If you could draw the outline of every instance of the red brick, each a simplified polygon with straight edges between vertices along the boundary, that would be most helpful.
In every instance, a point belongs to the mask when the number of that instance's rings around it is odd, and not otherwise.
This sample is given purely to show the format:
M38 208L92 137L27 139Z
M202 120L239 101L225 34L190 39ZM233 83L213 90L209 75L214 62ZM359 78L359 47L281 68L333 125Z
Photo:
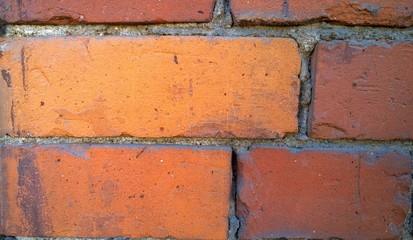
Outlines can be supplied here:
M238 164L238 186L237 213L241 220L240 239L275 238L279 237L296 238L326 239L330 237L336 237L346 239L397 239L401 235L404 221L411 203L409 197L411 178L411 160L409 154L390 150L379 150L331 149L327 150L315 149L307 149L271 148L255 147L249 152L241 154Z
M15 236L82 237L130 237L134 238L153 237L159 238L172 237L182 239L227 239L230 190L231 186L231 149L224 147L198 147L143 145L57 145L27 146L8 145L1 148L0 168L2 172L1 185L1 218L0 233Z
M45 0L22 0L18 1L12 0L5 0L0 2L0 20L10 23L61 24L92 23L156 23L189 22L209 22L212 18L212 13L215 0L200 0L196 1L188 0L141 0L137 1L125 0L121 1L113 0L67 0L63 1Z
M0 68L6 75L1 82L0 95L5 105L1 123L2 133L14 136L65 136L88 137L111 136L162 137L184 136L189 137L223 137L274 138L297 131L297 121L300 61L296 42L292 39L272 38L172 37L107 37L101 38L70 37L66 38L42 38L8 39L1 43L3 50Z
M243 25L247 24L282 25L296 25L320 21L324 21L352 25L368 25L391 26L407 27L413 25L413 1L409 0L395 0L391 1L385 0L361 0L357 1L349 0L253 0L231 0L231 10L234 17L235 23Z
M390 44L379 42L353 42L323 42L317 45L312 61L312 72L314 85L313 99L310 114L310 124L309 135L316 138L333 139L347 138L384 140L395 139L413 139L413 63L412 59L413 53L413 43L402 42Z

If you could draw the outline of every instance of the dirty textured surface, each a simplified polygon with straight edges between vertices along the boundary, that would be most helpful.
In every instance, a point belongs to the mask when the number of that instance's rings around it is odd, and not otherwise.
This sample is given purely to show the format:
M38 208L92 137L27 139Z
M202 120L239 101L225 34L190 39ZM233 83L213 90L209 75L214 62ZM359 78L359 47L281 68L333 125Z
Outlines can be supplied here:
M309 136L314 138L335 139L343 138L389 140L394 139L413 139L413 46L413 42L353 41L333 41L331 42L322 42L318 44L312 58L312 75L314 84L309 127Z
M157 137L187 136L204 137L211 136L220 137L275 138L298 130L297 118L298 106L300 61L297 45L293 39L260 38L152 37L106 37L100 38L90 37L64 38L11 39L2 43L3 57L0 61L0 66L6 74L14 90L11 98L12 128L7 134L15 136L69 136L84 137L117 136Z
M298 44L298 49L301 57L299 109L298 118L298 133L288 134L283 138L273 139L217 138L213 137L195 138L191 137L157 138L115 137L84 138L68 137L44 137L40 138L4 136L0 138L0 144L11 145L33 144L37 145L85 143L107 144L111 143L122 146L126 144L140 144L197 145L231 146L234 152L232 159L235 164L239 155L245 153L252 144L269 147L273 146L293 148L297 150L304 148L316 149L320 148L333 149L340 149L344 151L366 149L373 152L385 150L398 152L402 151L413 152L413 141L405 139L392 141L362 140L356 141L352 139L330 140L308 138L308 111L312 98L312 86L310 69L312 52L315 46L319 41L346 40L357 41L372 40L395 41L411 41L413 37L413 28L396 28L360 26L354 26L350 27L336 24L339 22L325 18L306 21L296 24L305 24L300 26L253 26L251 22L245 22L243 26L234 26L230 10L230 2L235 3L235 1L216 0L215 4L212 21L207 23L158 24L146 25L104 24L71 24L55 26L51 25L21 25L11 24L0 26L0 35L6 38L66 36L138 36L154 35L183 36L201 36L248 37L272 37L293 38ZM229 239L237 239L240 235L238 218L235 214L234 196L231 198L228 234ZM413 220L410 209L405 219L402 240L412 240L412 226ZM378 19L367 12L359 11L363 18L354 17L352 21L371 19ZM411 14L405 18L405 22L396 22L402 25L411 25ZM237 180L237 166L233 163L234 179ZM30 238L16 237L22 240L39 240L44 238ZM0 83L3 90L7 85L7 81L3 79ZM392 5L385 10L393 11L395 3L391 2ZM317 6L319 1L313 4L304 4L308 7ZM0 105L0 109L10 109L10 106ZM121 240L130 238L101 238L111 240L116 239ZM64 23L63 19L54 23ZM238 191L235 186L233 196ZM13 240L13 236L5 239ZM400 21L400 15L395 15ZM316 21L323 21L318 23L311 23ZM7 96L10 92L0 96ZM352 16L347 14L341 16ZM359 4L354 6L359 8ZM403 9L399 12L403 13Z
M196 1L188 0L142 0L136 1L120 0L68 0L64 1L44 0L4 0L0 2L0 21L17 24L26 23L42 24L40 23L59 24L101 23L154 23L177 22L206 22L211 21L214 4L214 0L200 0Z
M231 150L226 147L206 147L143 145L84 145L57 145L27 146L10 145L1 147L2 158L0 164L1 169L7 169L7 174L1 178L0 184L7 187L1 189L2 228L0 232L7 235L21 236L74 237L113 237L120 236L137 238L149 236L161 238L170 237L182 239L198 239L202 238L223 239L227 238L230 190L231 186Z
M320 21L325 21L351 25L395 26L402 27L408 27L413 25L413 2L410 0L395 0L391 1L385 0L360 0L358 1L346 0L248 0L231 0L231 10L234 17L235 23L243 25L296 25Z
M334 236L345 239L395 239L401 236L404 221L410 205L409 196L411 180L411 160L408 152L391 151L387 150L372 151L365 149L354 150L346 149L301 149L257 147L240 155L238 162L237 193L237 213L241 221L241 228L238 236L242 239L249 239L283 237L296 238L313 238L320 239Z

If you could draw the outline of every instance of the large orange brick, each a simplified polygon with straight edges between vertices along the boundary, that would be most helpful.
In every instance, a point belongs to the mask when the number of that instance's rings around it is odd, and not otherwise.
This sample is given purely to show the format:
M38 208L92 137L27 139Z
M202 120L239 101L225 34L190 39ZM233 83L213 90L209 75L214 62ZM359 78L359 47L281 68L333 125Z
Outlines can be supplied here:
M356 25L371 25L408 27L413 25L413 1L409 0L360 0L356 1L352 0L253 0L231 0L231 8L236 24L254 24L277 25L296 25L320 21L325 21L343 24Z
M412 59L413 53L413 44L408 42L398 42L390 44L379 42L360 42L338 41L336 42L322 42L317 45L312 61L312 75L314 84L313 91L313 98L310 112L309 135L316 138L333 139L347 138L384 140L397 139L413 139L413 63Z
M1 173L0 234L16 236L79 237L131 237L135 238L152 237L160 238L171 237L182 239L227 239L229 206L231 182L231 149L224 147L200 147L141 145L54 145L28 146L8 145L1 147L0 169Z
M332 237L337 237L341 239L397 239L401 236L404 222L411 204L409 195L411 180L411 159L408 152L388 150L342 149L307 149L273 148L255 147L251 151L241 154L238 164L238 184L237 213L241 220L240 239L274 238L291 238L326 239Z
M9 23L62 24L91 23L154 23L177 22L206 22L212 20L212 13L215 0L199 0L195 1L189 0L141 0L137 1L127 0L67 0L63 1L47 0L4 0L0 2L0 22L4 21Z
M6 99L1 124L2 132L15 136L75 136L80 137L111 136L168 137L174 136L272 138L297 131L297 112L298 104L300 59L295 41L291 39L269 38L173 37L106 37L102 38L71 37L67 38L44 38L10 39L2 42L2 57L0 64L3 74L1 98Z

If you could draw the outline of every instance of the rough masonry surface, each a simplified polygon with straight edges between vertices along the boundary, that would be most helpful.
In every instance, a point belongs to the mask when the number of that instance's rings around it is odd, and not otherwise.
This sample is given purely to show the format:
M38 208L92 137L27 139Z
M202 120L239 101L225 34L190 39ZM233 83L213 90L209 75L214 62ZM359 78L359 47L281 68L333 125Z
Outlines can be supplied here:
M380 140L403 139L413 139L413 50L413 42L397 42L369 41L360 42L348 41L334 41L330 42L319 42L312 57L313 97L311 105L309 125L309 135L314 138L333 139L349 138L354 139L369 139Z
M411 180L411 159L408 152L386 150L372 151L365 149L308 149L276 148L255 146L249 151L240 154L238 162L237 195L237 213L241 221L241 228L239 234L241 239L279 238L283 237L296 238L323 239L333 237L344 239L397 239L402 235L403 224L410 205L409 195Z
M297 122L300 60L296 43L293 39L266 38L143 37L68 37L64 38L47 38L9 39L2 43L3 55L0 66L10 81L3 81L1 97L6 98L1 124L3 135L39 137L54 136L98 137L117 136L152 137L172 137L176 136L205 137L278 138L288 133L297 132L298 126Z
M324 21L352 25L366 25L381 26L408 27L413 25L413 2L410 0L395 0L391 1L375 0L360 0L358 1L348 0L255 0L231 0L231 8L236 24L247 25L297 25L319 21Z
M0 220L0 233L13 236L48 237L88 237L99 238L118 237L143 238L148 236L160 238L170 237L182 239L198 239L202 238L227 239L230 190L231 192L231 149L226 147L215 147L144 145L66 145L23 146L15 145L2 146L0 165L2 177L0 181L1 191Z
M102 1L0 0L0 239L38 240L45 236L77 240L81 237L106 239L150 238L185 239L355 239L412 239L412 162L413 157L412 120L412 61L413 13L411 0L206 0L194 1L182 0Z
M209 22L212 18L212 13L215 0L199 0L195 1L189 0L141 0L137 1L99 0L67 0L63 1L45 0L4 0L0 2L0 20L9 23L20 24L24 23L43 24L74 24L97 23L124 23L128 24L135 23L152 23L195 22Z

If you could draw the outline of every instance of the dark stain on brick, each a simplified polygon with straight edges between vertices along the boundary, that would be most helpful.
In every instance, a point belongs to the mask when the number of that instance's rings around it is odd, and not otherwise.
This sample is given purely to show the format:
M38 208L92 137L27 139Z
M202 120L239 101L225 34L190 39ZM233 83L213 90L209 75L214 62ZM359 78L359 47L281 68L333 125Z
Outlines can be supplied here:
M174 63L177 64L178 64L178 58L175 54L174 56Z
M348 64L352 62L352 60L356 57L355 52L358 51L358 50L353 47L348 43L347 42L344 50L343 61L343 62Z
M18 20L22 21L26 20L23 18L27 18L27 13L24 8L23 0L16 0L17 2L18 10L17 8L19 18L21 18Z
M282 4L282 11L283 17L287 17L287 16L289 12L289 4L288 0L284 0Z
M18 7L18 13L20 20L22 17L22 10L21 12L22 4L22 0L16 0Z
M144 154L143 153L146 149L146 147L144 147L138 154L137 152L136 159L137 159L142 155L140 154Z
M6 146L1 146L0 149L1 158L0 159L0 232L5 232L6 230L5 228L4 230L6 218L8 217L6 215L8 211L8 194L7 196L8 190L8 172L6 160L9 155L9 152Z
M17 200L20 207L24 213L26 219L30 226L27 230L28 233L33 236L44 236L48 233L46 231L50 225L45 217L44 212L41 210L45 203L44 198L44 193L42 187L40 174L35 164L35 155L33 152L26 149L20 149L19 153L18 174L19 172L18 183L19 188L18 191Z
M11 102L10 115L12 127L12 130L13 134L16 133L15 128L15 122L14 107L14 101L12 98ZM20 131L18 129L17 133L19 137L20 135Z
M25 51L24 46L21 50L21 61L22 73L22 77L23 87L25 91L27 90L26 73L26 68L25 55Z
M10 74L7 70L3 69L2 68L1 72L3 80L6 82L8 88L9 88L13 87L11 85L11 78Z
M78 21L82 19L75 18L71 16L54 16L48 20L54 24L73 24L82 22L83 21Z
M364 8L366 10L373 16L377 16L378 12L379 12L381 7L379 5L375 4L366 4Z

